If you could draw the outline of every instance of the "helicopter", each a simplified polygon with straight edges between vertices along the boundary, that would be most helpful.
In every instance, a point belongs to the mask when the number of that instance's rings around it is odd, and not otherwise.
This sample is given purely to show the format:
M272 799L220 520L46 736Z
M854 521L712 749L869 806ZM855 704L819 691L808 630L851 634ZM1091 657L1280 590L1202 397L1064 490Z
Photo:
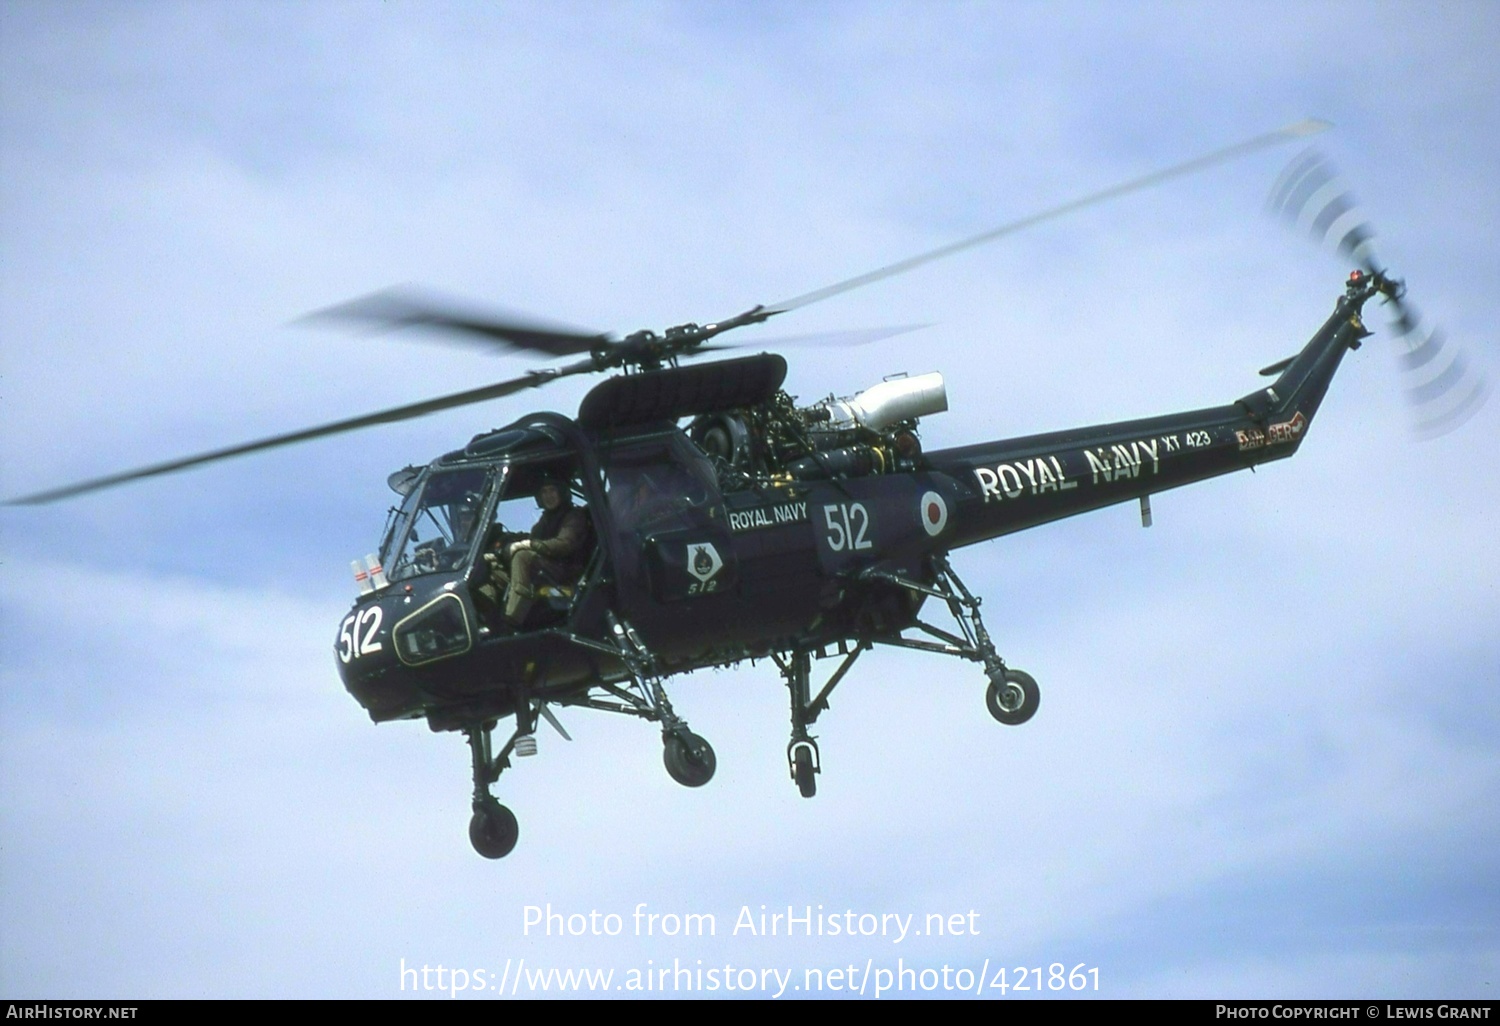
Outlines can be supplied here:
M1297 353L1260 371L1273 381L1230 403L1186 412L934 450L922 446L921 421L948 409L941 374L892 377L854 394L801 405L784 390L788 362L775 352L693 361L700 354L729 348L718 337L1099 202L1256 150L1323 131L1326 122L1302 122L850 279L718 321L612 336L460 311L421 295L389 290L318 312L312 318L461 333L506 348L575 362L453 394L13 499L9 504L39 504L227 458L515 395L574 375L617 372L587 392L574 416L534 412L387 479L400 501L390 512L378 549L351 564L359 595L334 632L334 656L343 685L375 723L421 719L435 732L461 732L469 746L472 783L470 843L486 859L508 856L519 840L519 821L490 791L516 759L536 754L541 721L568 737L553 708L595 709L659 726L666 772L684 787L703 787L717 771L714 749L673 706L665 684L680 673L768 658L782 676L789 698L788 774L803 797L814 798L823 761L811 729L862 654L883 645L978 663L990 716L1009 727L1030 721L1041 705L1038 682L1002 658L980 614L981 604L949 561L954 550L1109 505L1136 501L1148 527L1151 495L1295 454L1344 356L1369 336L1362 310L1376 296L1394 305L1401 335L1419 334L1402 282L1375 262L1367 230L1324 160L1313 155L1294 162L1273 194L1273 206L1357 261L1326 320ZM542 565L518 620L505 570L537 507L572 509L584 529L565 573ZM1451 426L1484 400L1483 382L1450 400L1465 369L1456 361L1417 389L1447 407L1427 424L1434 431ZM1403 356L1414 369L1432 363L1442 338L1428 333ZM837 661L821 685L814 682L813 664Z

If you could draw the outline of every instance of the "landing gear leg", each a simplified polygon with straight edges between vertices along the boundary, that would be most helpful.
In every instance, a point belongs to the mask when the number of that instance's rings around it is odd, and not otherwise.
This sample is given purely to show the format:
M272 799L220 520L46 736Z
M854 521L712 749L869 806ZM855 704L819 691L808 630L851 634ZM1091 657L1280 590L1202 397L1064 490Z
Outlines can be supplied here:
M1037 683L1028 673L1008 667L998 654L979 613L980 600L969 591L943 555L933 559L935 581L930 586L884 570L867 571L867 576L942 600L958 626L958 635L919 620L912 625L937 641L891 637L876 639L893 646L956 656L983 663L989 682L986 693L987 709L996 720L1007 725L1018 725L1030 719L1039 707L1040 695Z
M682 786L697 788L709 783L716 771L716 756L712 747L705 739L691 731L686 721L676 715L661 680L655 657L628 623L618 619L611 613L609 617L612 635L620 657L631 675L634 693L615 691L618 696L630 702L631 708L624 710L662 724L663 761L668 774Z
M1038 709L1040 698L1039 688L1033 677L1026 672L1007 667L996 651L979 613L980 600L971 594L943 558L938 564L941 573L940 584L946 586L948 605L976 656L984 663L989 682L986 692L986 705L993 718L1005 725L1019 725L1029 720Z
M498 859L507 855L515 848L519 835L518 823L513 813L490 794L489 787L497 781L502 770L509 766L509 755L523 726L518 724L517 733L497 756L491 756L491 735L496 723L492 720L463 731L471 749L474 789L472 802L473 812L469 827L471 844L479 854L488 859Z
M817 786L816 778L821 772L821 759L816 739L808 733L808 728L828 706L828 697L869 644L860 642L847 649L841 641L837 653L819 652L820 658L826 654L842 654L845 659L816 696L812 696L811 677L812 653L798 648L784 657L777 655L772 656L785 680L789 691L791 718L791 739L787 748L788 770L803 798L815 797Z
M806 650L794 650L787 661L777 660L782 669L790 695L792 732L787 752L790 773L803 798L813 798L816 793L816 775L821 772L820 755L815 739L808 734L807 726L816 719L817 711L811 709L810 677L811 657Z

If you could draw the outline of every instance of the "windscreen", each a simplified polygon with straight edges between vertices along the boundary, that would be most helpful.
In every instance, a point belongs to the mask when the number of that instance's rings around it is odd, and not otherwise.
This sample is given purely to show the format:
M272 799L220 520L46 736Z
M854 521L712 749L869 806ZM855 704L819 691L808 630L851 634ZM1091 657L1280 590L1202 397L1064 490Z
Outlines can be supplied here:
M487 467L435 472L408 496L397 519L392 535L386 539L382 552L389 579L395 581L426 573L457 570L467 565L497 470Z

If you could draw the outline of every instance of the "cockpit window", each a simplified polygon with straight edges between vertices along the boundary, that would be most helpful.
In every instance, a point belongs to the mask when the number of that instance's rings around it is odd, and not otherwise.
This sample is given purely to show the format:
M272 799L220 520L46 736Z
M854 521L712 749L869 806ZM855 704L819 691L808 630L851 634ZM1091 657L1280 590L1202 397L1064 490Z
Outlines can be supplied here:
M711 508L719 504L712 468L700 452L690 445L674 445L677 439L668 437L610 453L606 459L606 495L614 525L627 536L634 533L644 534L694 525L713 516Z
M393 531L381 549L389 580L395 581L426 573L460 569L466 564L480 528L496 470L488 467L433 473L424 485L407 496Z

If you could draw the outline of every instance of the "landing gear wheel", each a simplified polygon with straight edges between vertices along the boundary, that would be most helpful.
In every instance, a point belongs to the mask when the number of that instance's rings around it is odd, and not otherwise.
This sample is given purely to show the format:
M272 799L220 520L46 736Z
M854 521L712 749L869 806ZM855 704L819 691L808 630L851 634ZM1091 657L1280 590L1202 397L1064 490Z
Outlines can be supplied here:
M812 752L808 747L797 747L793 754L793 776L802 797L811 799L816 793L816 784L815 771Z
M663 762L668 773L678 783L687 787L700 787L711 781L716 769L716 755L707 741L695 734L670 734L664 741Z
M470 842L480 855L488 859L499 859L509 854L514 848L518 840L519 830L517 819L509 808L491 799L476 808L469 826Z
M1040 698L1039 688L1034 679L1024 671L1007 669L1004 674L1004 683L992 681L987 689L986 698L987 707L993 718L1006 725L1019 725L1030 719L1038 709Z

